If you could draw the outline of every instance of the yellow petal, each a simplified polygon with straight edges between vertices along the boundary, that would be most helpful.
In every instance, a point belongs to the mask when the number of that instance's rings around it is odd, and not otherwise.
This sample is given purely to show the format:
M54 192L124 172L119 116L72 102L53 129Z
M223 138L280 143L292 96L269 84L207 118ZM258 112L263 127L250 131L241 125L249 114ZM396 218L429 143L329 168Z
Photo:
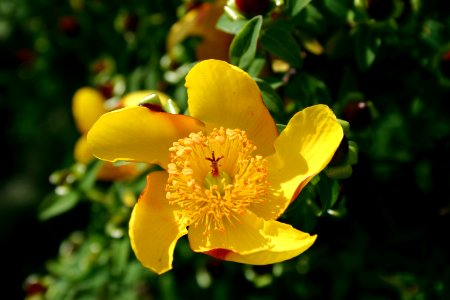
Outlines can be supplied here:
M111 181L125 179L132 177L138 174L140 170L135 163L130 163L124 164L117 166L110 162L103 162L103 163L97 176L98 180ZM82 135L78 140L75 146L74 152L74 156L76 161L83 164L87 164L95 158L91 153L87 145L87 140L86 135Z
M104 103L105 99L101 93L95 89L89 87L85 87L77 90L73 97L72 104L72 110L76 125L78 129L81 133L87 133L88 131L99 117L103 114L107 112L106 108L104 107Z
M201 120L207 124L208 130L221 126L232 129L238 128L246 131L249 138L257 148L256 153L264 156L274 152L273 143L277 137L278 133L273 119L264 104L262 100L259 88L253 79L246 73L240 69L225 62L214 60L206 60L195 65L186 77L186 84L188 95L188 103L190 115Z
M205 234L203 226L190 226L188 234L191 248L196 252L202 252L221 259L238 262L253 264L270 264L286 260L298 255L306 250L314 243L316 236L311 236L307 233L302 232L289 225L272 220L266 221L256 216L251 211L239 216L237 221L232 223L226 223L224 232L216 230Z
M341 126L337 121L333 112L326 105L314 105L299 112L293 116L282 133L275 142L276 153L268 157L267 156L269 173L267 178L271 185L271 194L265 206L252 206L251 210L261 217L268 219L275 219L279 217L290 203L298 194L310 179L324 169L331 159L343 137L343 131Z
M186 229L178 223L176 215L171 206L169 206L165 196L165 185L168 177L166 172L162 171L150 173L147 177L147 184L145 188L133 210L130 221L129 233L132 247L139 261L146 267L159 274L166 272L172 268L173 254L176 243L178 239L187 233Z
M183 115L176 115L165 113L152 111L144 107L138 106L116 110L103 115L94 125L88 134L88 145L93 155L101 159L114 162L119 160L132 161L137 161L151 163L158 163L163 167L167 167L169 156L169 149L173 144L174 141L187 136L192 132L200 132L203 128L201 122L191 117Z
M241 215L236 215L237 219L233 219L232 223L224 218L224 230L212 230L205 233L205 226L209 224L199 223L190 226L188 235L191 248L196 252L203 252L215 249L225 249L243 254L247 254L266 249L271 248L271 242L270 238L263 235L264 224L264 220L255 216L252 212L248 211Z
M197 45L196 52L197 60L201 60L213 58L223 60L228 60L229 46L231 43L233 36L217 29L215 26L219 17L222 15L225 1L216 1L216 3L203 3L191 10L176 23L171 28L168 35L167 44L167 48L169 55L173 56L173 50L176 45L181 43L186 39L190 37L199 37L203 40Z
M86 135L82 135L77 141L74 148L74 157L76 161L85 164L89 163L94 158L91 153L87 145L87 139Z
M229 261L255 265L263 265L276 263L290 259L299 255L308 249L315 241L317 237L316 235L312 236L307 233L302 232L289 225L275 221L265 221L263 233L270 238L273 247L268 249L245 255L231 251L227 251L223 249L215 249L205 253L218 258Z

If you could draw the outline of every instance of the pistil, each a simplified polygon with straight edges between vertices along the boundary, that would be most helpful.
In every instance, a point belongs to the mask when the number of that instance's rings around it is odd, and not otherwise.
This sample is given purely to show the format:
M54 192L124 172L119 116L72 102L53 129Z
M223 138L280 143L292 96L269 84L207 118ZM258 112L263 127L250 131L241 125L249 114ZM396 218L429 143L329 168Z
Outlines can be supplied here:
M211 175L214 177L218 177L219 175L219 160L223 159L224 157L223 155L219 156L216 160L214 151L212 151L212 157L206 157L205 159L211 162L211 166L210 164L211 170Z

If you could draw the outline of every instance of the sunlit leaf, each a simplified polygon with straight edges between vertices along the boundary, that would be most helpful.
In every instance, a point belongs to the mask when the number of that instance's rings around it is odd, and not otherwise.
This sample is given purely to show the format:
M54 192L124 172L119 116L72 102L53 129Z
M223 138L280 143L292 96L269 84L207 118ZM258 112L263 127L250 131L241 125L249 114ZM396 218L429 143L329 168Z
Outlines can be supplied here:
M245 70L251 63L255 57L257 46L257 42L259 37L262 24L262 16L257 16L248 21L247 23L237 34L233 40L230 47L230 59L231 63Z
M247 71L248 74L253 77L258 77L264 68L264 67L266 64L266 59L264 55L260 54L257 52L255 57L248 68Z
M230 19L227 15L223 14L219 19L217 23L216 24L216 28L225 32L232 34L237 34L247 22L247 20L243 19L234 20Z

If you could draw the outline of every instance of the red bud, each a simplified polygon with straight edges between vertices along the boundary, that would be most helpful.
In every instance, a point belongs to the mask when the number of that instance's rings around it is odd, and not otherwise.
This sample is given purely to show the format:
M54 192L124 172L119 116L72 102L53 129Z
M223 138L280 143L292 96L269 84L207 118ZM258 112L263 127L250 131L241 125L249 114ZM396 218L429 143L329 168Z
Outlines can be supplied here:
M270 6L270 0L235 0L235 3L238 9L244 14L250 16L262 15L266 13L268 10Z

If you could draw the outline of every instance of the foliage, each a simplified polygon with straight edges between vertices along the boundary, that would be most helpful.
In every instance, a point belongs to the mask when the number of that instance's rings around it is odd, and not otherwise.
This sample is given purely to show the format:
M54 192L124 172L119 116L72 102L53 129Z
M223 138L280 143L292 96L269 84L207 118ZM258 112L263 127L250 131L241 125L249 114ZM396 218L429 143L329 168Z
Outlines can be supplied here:
M76 89L83 86L94 86L108 99L118 99L128 92L147 89L163 91L173 99L172 106L184 112L187 106L183 77L196 61L195 49L202 37L194 36L186 39L176 50L177 55L169 56L165 41L171 26L188 11L197 8L200 1L93 1L73 0L63 3L55 1L4 1L0 2L0 87L1 103L9 130L1 136L11 141L5 148L13 159L5 162L6 174L31 168L29 175L44 178L54 170L50 180L54 188L39 205L38 216L45 223L57 219L70 229L56 254L54 249L40 263L43 267L28 271L31 275L25 281L22 297L30 299L268 299L283 298L322 299L447 299L450 294L449 247L445 241L450 227L450 205L446 189L449 184L450 125L448 121L450 80L449 17L441 1L395 0L360 1L298 0L273 1L264 14L241 13L233 1L228 1L224 14L218 19L217 28L234 36L229 50L230 62L243 68L256 79L265 103L282 130L293 113L313 104L324 103L333 109L345 129L345 138L329 166L309 183L282 218L295 227L318 234L318 241L309 251L290 261L268 266L250 266L224 262L191 252L185 238L176 250L174 270L159 277L141 267L131 250L127 233L130 212L145 183L145 174L155 169L152 165L136 178L107 182L95 179L102 162L96 161L83 165L72 160L72 149L78 134L70 116L71 98ZM63 221L86 217L84 224L73 225ZM16 144L23 149L13 155ZM39 238L46 240L49 231ZM21 257L13 257L18 265Z

